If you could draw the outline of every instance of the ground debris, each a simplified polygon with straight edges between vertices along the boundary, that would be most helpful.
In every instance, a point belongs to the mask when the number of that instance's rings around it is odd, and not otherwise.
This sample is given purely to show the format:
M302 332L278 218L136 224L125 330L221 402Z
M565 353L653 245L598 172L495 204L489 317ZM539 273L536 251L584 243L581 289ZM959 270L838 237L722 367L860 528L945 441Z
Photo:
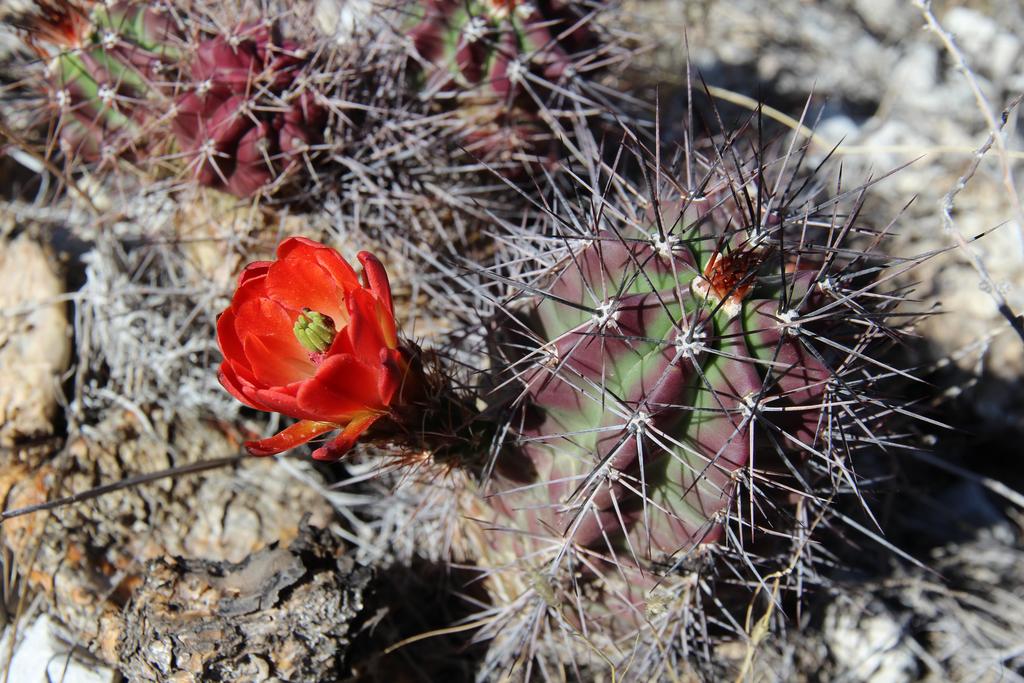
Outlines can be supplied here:
M168 478L112 492L88 501L10 520L4 527L3 542L17 559L15 564L31 586L41 590L47 599L49 613L65 625L80 645L107 663L118 664L117 645L123 625L122 610L145 580L149 561L172 557L217 562L240 562L275 543L286 544L297 536L303 515L311 515L309 523L325 527L333 517L330 507L311 486L282 475L273 460L246 459L232 466L190 475ZM9 509L36 504L142 474L159 472L169 468L238 453L240 437L218 423L200 420L165 420L155 411L152 431L130 412L112 410L85 435L78 438L44 465L33 470L13 462L6 476L0 477L0 491Z

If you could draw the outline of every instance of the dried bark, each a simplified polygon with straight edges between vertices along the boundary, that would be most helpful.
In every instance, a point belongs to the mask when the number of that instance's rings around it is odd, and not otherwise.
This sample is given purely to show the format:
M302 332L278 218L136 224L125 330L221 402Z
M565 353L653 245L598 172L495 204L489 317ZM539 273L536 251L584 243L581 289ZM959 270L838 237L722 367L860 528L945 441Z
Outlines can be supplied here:
M239 563L157 559L149 564L143 585L136 591L124 615L124 627L118 647L123 675L133 681L267 681L277 679L295 681L336 680L344 676L344 661L356 618L360 617L372 571L356 567L351 557L343 555L340 543L331 532L304 526L289 548L269 547Z

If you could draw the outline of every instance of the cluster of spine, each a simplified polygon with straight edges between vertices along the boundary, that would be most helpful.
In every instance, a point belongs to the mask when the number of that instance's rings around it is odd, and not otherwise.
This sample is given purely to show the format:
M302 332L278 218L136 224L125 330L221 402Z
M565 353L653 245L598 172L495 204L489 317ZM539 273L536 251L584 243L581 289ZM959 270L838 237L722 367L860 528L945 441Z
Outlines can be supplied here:
M332 189L344 186L353 166L370 173L359 154L336 141L346 138L352 125L371 113L365 130L353 136L370 141L390 126L424 142L436 166L444 166L441 152L461 154L507 169L554 159L560 139L565 139L569 115L553 113L560 107L589 107L594 103L579 94L578 78L601 53L602 42L591 25L596 10L560 0L531 3L508 1L407 0L389 5L383 14L396 17L397 30L379 31L341 45L258 16L227 21L204 16L200 8L167 0L121 0L109 4L82 0L57 4L39 0L39 10L26 25L28 39L48 64L51 105L58 115L62 148L72 165L113 168L120 159L153 170L157 178L172 175L241 197L266 196L303 179ZM369 65L360 62L359 52L381 52L375 41L388 43L391 57ZM329 159L350 154L357 159L332 166ZM382 90L389 92L384 108L376 99ZM392 72L387 61L405 63ZM389 155L405 158L409 153L391 150Z

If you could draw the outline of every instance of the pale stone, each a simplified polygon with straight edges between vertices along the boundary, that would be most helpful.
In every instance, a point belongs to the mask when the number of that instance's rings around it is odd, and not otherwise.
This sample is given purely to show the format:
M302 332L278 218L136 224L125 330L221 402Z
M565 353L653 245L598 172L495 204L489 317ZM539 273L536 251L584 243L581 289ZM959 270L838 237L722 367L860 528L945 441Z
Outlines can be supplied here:
M907 683L917 679L918 666L915 655L907 643L907 637L901 625L879 605L873 604L865 597L857 597L852 605L834 604L826 617L825 638L838 670L847 680L869 683Z
M379 11L370 0L317 0L313 17L313 25L324 35L334 37L339 46L350 43L359 32L364 30L373 22L375 10Z
M22 442L51 435L60 387L61 375L67 366L70 354L70 331L63 304L58 299L64 288L42 247L25 236L0 245L0 446L10 448Z
M56 624L48 616L41 616L19 633L7 675L7 680L20 683L48 683L53 680L65 683L112 683L119 678L112 669L91 661L87 663L75 656L74 648L58 637ZM7 651L11 630L7 628L2 639L3 651Z
M953 7L943 17L944 27L953 34L974 68L981 70L998 79L1004 78L1012 74L1020 65L1016 62L1020 47L1020 41L1011 31L1007 30L994 19L974 10L963 7Z

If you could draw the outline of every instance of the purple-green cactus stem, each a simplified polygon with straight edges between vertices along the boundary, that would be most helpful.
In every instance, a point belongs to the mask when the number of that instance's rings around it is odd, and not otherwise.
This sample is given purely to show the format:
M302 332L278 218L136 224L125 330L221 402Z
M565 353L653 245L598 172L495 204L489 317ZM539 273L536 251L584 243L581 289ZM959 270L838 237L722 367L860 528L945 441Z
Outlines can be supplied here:
M526 2L510 0L417 0L416 22L408 32L421 65L416 81L422 96L449 105L464 132L463 146L474 156L490 163L514 158L527 161L553 159L557 146L549 124L540 115L555 87L573 76L598 43L584 9L576 3L553 0Z
M583 18L585 14L571 2L556 0L525 2L513 0L421 0L422 16L409 33L418 55L433 68L427 76L424 88L427 92L462 97L472 91L475 96L486 96L496 101L533 106L528 99L523 100L530 74L555 84L574 69L579 55L594 46L595 37Z
M69 41L50 62L52 99L60 115L61 143L68 157L89 161L122 157L136 158L142 156L157 140L145 130L155 114L160 113L159 100L164 96L163 87L173 82L173 66L179 54L179 33L169 13L159 3L125 1L108 5L98 4L87 14L80 9L73 14L79 24L75 36L65 37Z
M520 362L525 401L518 453L499 459L500 491L493 497L499 509L518 520L527 532L540 536L561 536L576 545L616 556L618 562L647 564L719 539L738 480L754 462L767 438L791 452L813 451L826 394L835 373L835 349L811 339L848 334L836 313L844 308L823 286L827 272L822 258L788 247L783 252L772 238L779 218L768 215L761 226L747 230L732 229L733 199L724 194L716 198L685 198L673 206L662 203L660 222L650 212L648 226L595 233L550 273L543 295L533 297L528 322L537 350Z

